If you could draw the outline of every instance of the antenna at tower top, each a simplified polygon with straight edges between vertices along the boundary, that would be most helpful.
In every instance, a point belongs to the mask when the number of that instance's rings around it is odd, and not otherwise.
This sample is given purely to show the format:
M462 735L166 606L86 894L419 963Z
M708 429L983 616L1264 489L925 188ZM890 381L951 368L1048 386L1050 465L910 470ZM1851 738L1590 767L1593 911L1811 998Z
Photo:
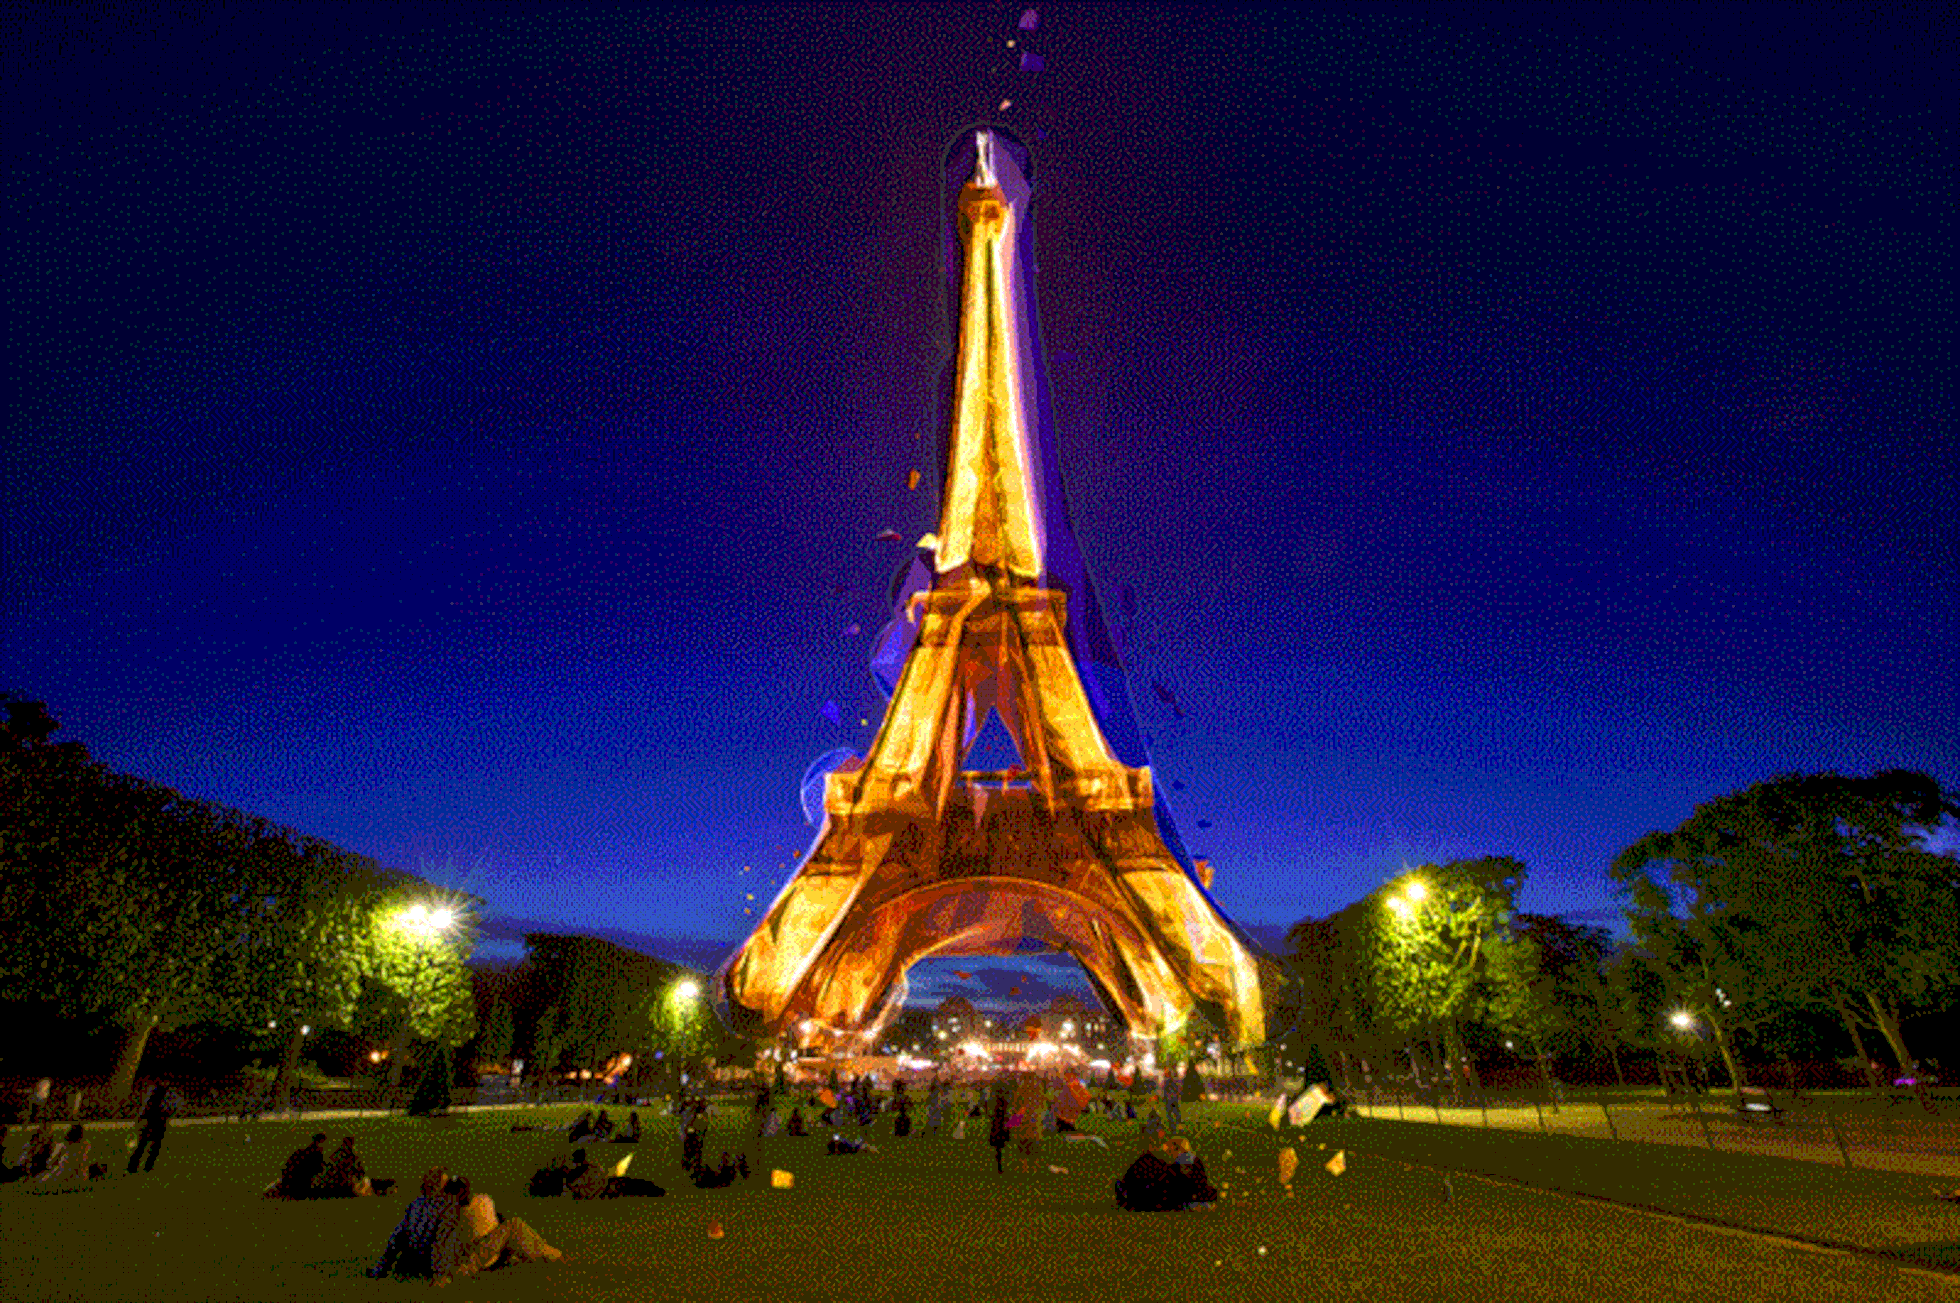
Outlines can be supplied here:
M995 173L993 153L995 142L993 132L983 129L976 134L976 154L974 172L968 184L980 188L995 188L998 184Z

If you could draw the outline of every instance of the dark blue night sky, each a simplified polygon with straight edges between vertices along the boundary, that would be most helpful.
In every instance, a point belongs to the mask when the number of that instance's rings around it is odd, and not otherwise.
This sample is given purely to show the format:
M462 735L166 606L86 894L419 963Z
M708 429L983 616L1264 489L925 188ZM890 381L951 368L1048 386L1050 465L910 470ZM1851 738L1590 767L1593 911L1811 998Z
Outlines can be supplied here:
M1018 5L700 10L571 6L279 6L253 18L19 15L5 38L9 372L3 686L39 698L104 761L484 895L494 955L527 926L596 930L704 961L745 935L810 837L796 789L813 757L867 742L883 701L865 665L893 574L936 517L936 393L951 339L940 280L941 157L962 127L997 119L1033 145L1040 304L1071 516L1123 654L1158 776L1192 851L1215 861L1219 904L1261 936L1340 907L1412 862L1493 853L1528 862L1525 908L1603 920L1613 853L1707 798L1787 770L1916 767L1960 783L1953 428L1955 91L1937 7L1437 6L1228 11L1052 5L1024 32Z

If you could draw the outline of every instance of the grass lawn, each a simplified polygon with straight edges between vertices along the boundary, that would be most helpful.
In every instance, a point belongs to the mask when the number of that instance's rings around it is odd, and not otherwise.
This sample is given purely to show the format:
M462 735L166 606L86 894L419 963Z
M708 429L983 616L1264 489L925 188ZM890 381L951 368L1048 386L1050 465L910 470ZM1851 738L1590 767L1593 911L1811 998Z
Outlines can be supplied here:
M1867 1240L1918 1249L1934 1262L1960 1234L1960 1208L1931 1201L1924 1180L1743 1156L1355 1120L1277 1137L1250 1107L1187 1106L1186 1126L1228 1197L1214 1213L1131 1215L1115 1209L1109 1186L1134 1154L1133 1131L1090 1121L1112 1148L1044 1141L1039 1174L998 1176L982 1139L882 1137L880 1154L832 1159L817 1138L773 1141L768 1163L795 1172L795 1188L694 1191L675 1174L672 1120L650 1121L632 1171L670 1186L667 1198L580 1203L524 1197L524 1179L558 1147L553 1137L508 1131L512 1120L563 1122L570 1107L429 1121L363 1118L351 1124L374 1175L400 1177L408 1188L434 1162L464 1173L567 1254L566 1262L525 1266L454 1284L444 1293L459 1300L766 1299L857 1303L879 1299L1203 1300L1207 1299L1526 1300L1954 1300L1960 1284L1876 1261L1718 1233L1558 1195L1457 1178L1452 1199L1425 1163L1525 1177L1660 1203L1848 1240L1847 1219L1861 1219ZM113 1176L86 1193L39 1196L16 1185L0 1188L0 1298L91 1300L378 1300L428 1296L428 1285L365 1278L408 1196L293 1204L258 1199L285 1156L317 1128L342 1135L339 1123L176 1126L154 1174ZM1277 1185L1275 1156L1282 1143L1294 1143L1303 1161L1291 1197ZM96 1131L97 1157L117 1158L128 1131ZM720 1149L735 1111L718 1107L709 1154ZM1336 1147L1348 1150L1347 1172L1330 1176L1320 1165Z

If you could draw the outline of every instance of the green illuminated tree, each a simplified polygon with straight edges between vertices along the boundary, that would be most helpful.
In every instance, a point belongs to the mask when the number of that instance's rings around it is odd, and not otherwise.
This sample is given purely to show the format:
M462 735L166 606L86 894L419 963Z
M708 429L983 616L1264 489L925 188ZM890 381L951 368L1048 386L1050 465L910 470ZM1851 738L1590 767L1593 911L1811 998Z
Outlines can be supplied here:
M1703 870L1706 863L1670 834L1652 834L1618 856L1610 872L1626 901L1626 915L1644 959L1661 977L1669 997L1679 1008L1706 1023L1735 1090L1748 1083L1737 1037L1774 1016L1786 985L1788 957L1775 958L1768 964L1757 923L1735 913Z
M535 933L526 935L528 981L534 1005L549 1005L557 1010L556 1030L570 1069L598 1070L622 1052L642 1059L663 1047L662 998L684 974L674 965L594 937Z
M445 894L432 895L426 885L410 879L384 892L368 915L363 938L368 956L367 975L399 997L390 1054L389 1088L399 1085L411 1043L418 1040L451 1050L468 1040L475 1030L475 997L465 964L474 943L472 901Z
M1555 916L1518 913L1512 918L1513 945L1498 953L1491 977L1491 1016L1498 1028L1524 1040L1548 1081L1553 1074L1552 1061L1562 1054L1574 1054L1586 1049L1603 1050L1611 1057L1617 1076L1621 1073L1617 1048L1607 1027L1604 967L1610 938L1603 929L1573 924Z
M664 987L653 992L642 1007L645 1031L644 1047L659 1056L670 1072L677 1074L717 1049L722 1044L722 1029L705 1001L706 981L699 975L676 969L674 978Z
M254 861L253 892L241 909L240 925L220 962L220 986L226 991L233 1022L277 1029L282 1054L274 1081L272 1107L278 1111L288 1107L306 1033L351 1026L365 974L377 972L375 915L392 904L405 876L315 839L302 838L256 820L247 830L247 855Z
M1525 878L1525 865L1509 857L1487 857L1419 867L1373 894L1358 919L1367 950L1369 999L1376 1021L1411 1038L1430 1037L1439 1057L1475 1075L1463 1038L1464 1025L1488 1012L1497 984L1518 982L1529 969L1528 956L1506 952L1516 944L1511 927L1515 895ZM1453 1091L1460 1091L1458 1071L1447 1072Z
M1703 804L1677 830L1649 835L1621 856L1614 871L1639 901L1643 883L1698 903L1699 947L1771 975L1781 989L1801 991L1838 1014L1864 1058L1861 1028L1878 1032L1903 1067L1913 1061L1902 1023L1913 1010L1942 1007L1960 987L1960 861L1927 851L1925 837L1960 811L1934 779L1912 771L1885 771L1866 779L1827 774L1782 776Z
M160 1027L221 1016L227 1004L213 973L238 923L239 903L250 896L249 863L238 853L240 817L93 763L79 746L49 742L53 723L31 703L8 702L8 726L0 740L0 935L0 1000L54 1010L67 1020L103 1022L117 1031L120 1051L108 1088L111 1100L126 1099L152 1032Z
M328 845L93 763L79 744L52 742L57 726L42 704L10 697L0 720L0 936L0 1001L116 1031L121 1045L108 1089L112 1102L127 1098L152 1032L178 1023L213 1022L285 1034L280 1087L290 1086L304 1026L347 1025L365 977L402 987L423 1034L453 1036L468 1023L468 990L458 956L412 959L380 923L413 880Z

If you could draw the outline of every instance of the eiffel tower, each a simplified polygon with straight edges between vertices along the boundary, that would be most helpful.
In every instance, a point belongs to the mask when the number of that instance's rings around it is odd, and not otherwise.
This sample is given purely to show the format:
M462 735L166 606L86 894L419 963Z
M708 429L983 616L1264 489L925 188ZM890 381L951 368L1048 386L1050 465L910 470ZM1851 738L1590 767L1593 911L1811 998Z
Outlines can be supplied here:
M716 998L733 1022L834 1052L861 1052L904 1003L906 968L923 957L1012 955L1036 948L1075 956L1104 1002L1140 1038L1179 1028L1197 1008L1236 1046L1264 1041L1263 959L1215 905L1158 824L1150 769L1121 762L1106 737L1069 638L1070 591L1051 582L1054 553L1074 550L1041 437L1046 402L1036 339L1028 232L1030 188L1013 149L992 130L970 136L975 163L958 196L961 272L958 331L939 527L920 544L931 551L931 584L909 597L903 615L917 631L878 732L865 755L826 776L820 835L757 928L716 973ZM1022 763L986 771L961 768L978 733L997 716Z

